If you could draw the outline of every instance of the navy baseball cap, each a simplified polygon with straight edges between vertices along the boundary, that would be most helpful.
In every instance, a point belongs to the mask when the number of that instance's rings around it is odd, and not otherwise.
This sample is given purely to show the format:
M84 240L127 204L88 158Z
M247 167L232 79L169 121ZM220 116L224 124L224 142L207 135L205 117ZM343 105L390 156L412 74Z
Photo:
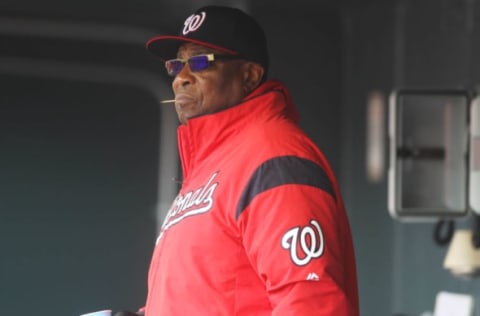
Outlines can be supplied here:
M265 33L261 26L249 15L239 9L229 7L217 6L206 6L197 10L186 19L178 35L163 35L152 38L146 42L146 49L164 61L177 58L177 51L180 46L185 43L192 43L218 50L227 54L236 55L247 60L255 62L263 66L266 74L268 70L269 60Z

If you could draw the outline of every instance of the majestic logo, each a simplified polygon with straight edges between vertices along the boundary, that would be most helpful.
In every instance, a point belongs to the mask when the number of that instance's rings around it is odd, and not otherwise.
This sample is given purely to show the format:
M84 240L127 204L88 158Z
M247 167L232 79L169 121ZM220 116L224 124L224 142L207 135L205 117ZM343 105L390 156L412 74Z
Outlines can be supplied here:
M213 207L213 195L219 183L214 181L219 172L215 172L210 178L205 185L203 185L194 190L189 191L184 194L179 194L173 202L171 207L163 223L157 242L160 240L164 232L187 217L202 214L207 212Z
M319 281L320 279L318 275L314 272L310 272L312 273L309 273L306 279L306 280L315 281Z
M281 243L283 248L290 251L290 257L295 264L299 266L303 266L309 263L313 258L318 258L323 254L324 248L324 239L322 230L319 224L316 220L311 220L309 225L301 228L299 227L292 228L283 235Z
M184 35L197 30L202 24L203 23L206 16L206 12L202 12L199 14L193 14L186 19L184 23L183 34Z

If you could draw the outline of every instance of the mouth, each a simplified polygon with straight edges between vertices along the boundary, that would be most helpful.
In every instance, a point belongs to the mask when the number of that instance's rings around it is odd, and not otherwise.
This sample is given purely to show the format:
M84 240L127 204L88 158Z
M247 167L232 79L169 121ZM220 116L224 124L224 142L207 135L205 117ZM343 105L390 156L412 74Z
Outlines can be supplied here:
M177 94L175 97L175 105L180 106L186 105L186 104L194 102L195 100L192 96L185 94Z

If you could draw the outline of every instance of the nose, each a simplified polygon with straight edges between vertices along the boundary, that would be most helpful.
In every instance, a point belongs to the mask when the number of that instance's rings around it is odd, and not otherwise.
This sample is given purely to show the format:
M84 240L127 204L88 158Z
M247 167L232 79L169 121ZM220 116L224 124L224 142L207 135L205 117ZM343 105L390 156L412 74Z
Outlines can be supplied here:
M194 77L192 72L189 67L188 63L186 63L179 73L176 75L172 83L173 88L185 87L191 84L195 81L195 77Z

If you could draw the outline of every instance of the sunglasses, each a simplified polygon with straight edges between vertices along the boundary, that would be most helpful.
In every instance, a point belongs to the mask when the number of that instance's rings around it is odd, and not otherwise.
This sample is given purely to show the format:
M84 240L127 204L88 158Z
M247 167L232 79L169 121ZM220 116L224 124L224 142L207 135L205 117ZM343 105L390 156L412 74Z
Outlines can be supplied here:
M192 72L196 72L207 69L211 64L213 62L217 60L225 60L240 59L239 56L230 55L208 54L199 55L193 56L187 59L173 59L165 61L165 65L167 72L170 76L176 76L184 67L187 62L189 67Z

